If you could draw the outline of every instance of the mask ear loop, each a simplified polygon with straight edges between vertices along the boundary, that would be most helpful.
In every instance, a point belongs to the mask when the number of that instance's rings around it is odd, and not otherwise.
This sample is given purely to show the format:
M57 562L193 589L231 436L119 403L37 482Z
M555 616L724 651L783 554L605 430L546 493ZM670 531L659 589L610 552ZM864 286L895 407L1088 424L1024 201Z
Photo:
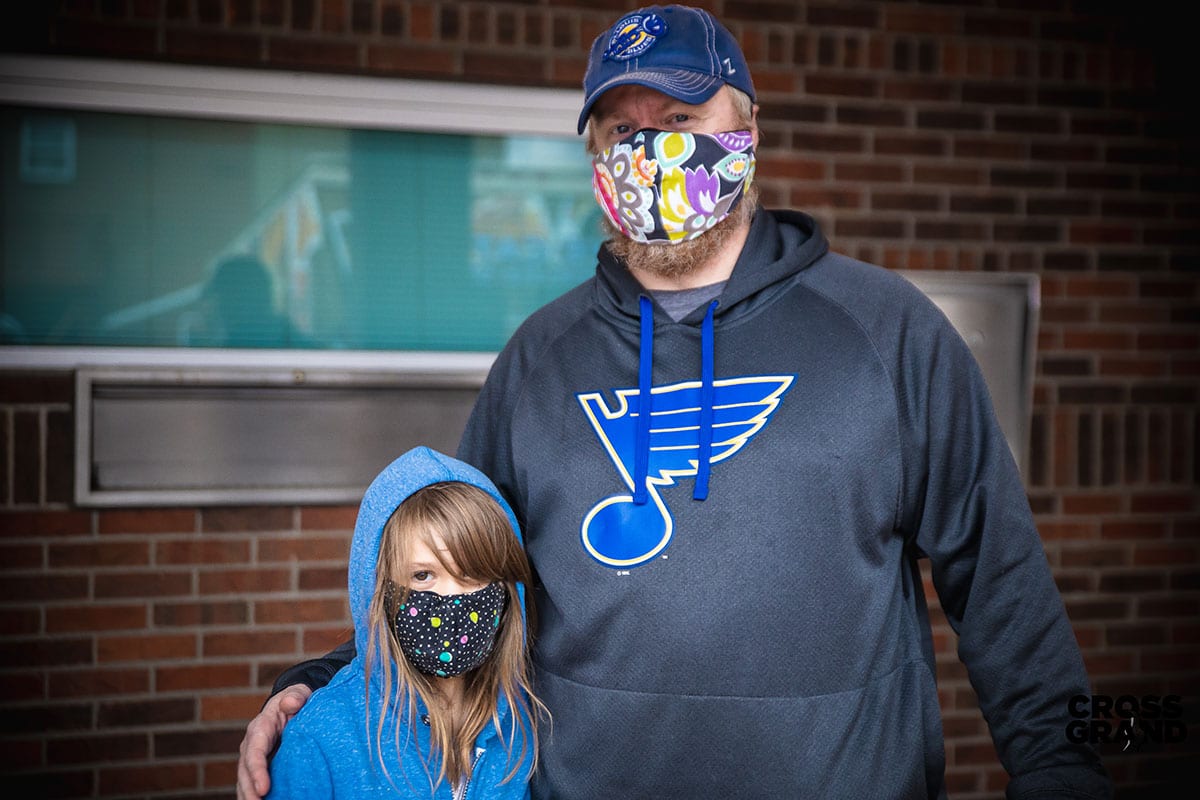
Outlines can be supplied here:
M387 580L384 587L383 606L384 612L389 615L394 616L399 607L406 601L410 590L405 586L400 586L391 580Z

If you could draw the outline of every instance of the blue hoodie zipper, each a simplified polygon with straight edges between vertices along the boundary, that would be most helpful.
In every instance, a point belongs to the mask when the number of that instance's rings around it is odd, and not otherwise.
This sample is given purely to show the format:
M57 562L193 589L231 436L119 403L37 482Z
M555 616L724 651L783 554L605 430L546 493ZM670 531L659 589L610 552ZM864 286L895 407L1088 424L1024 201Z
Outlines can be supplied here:
M485 748L477 747L471 769L467 777L452 793L452 800L465 800L473 777L483 756L486 752Z

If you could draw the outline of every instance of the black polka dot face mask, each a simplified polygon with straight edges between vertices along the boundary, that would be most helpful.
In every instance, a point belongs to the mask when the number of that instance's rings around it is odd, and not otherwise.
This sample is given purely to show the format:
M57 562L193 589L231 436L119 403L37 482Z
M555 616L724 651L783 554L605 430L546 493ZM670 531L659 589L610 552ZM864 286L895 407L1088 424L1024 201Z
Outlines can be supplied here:
M394 619L394 631L401 649L412 665L423 673L440 677L450 677L462 674L479 666L491 653L507 596L503 583L494 582L472 593L451 595L442 595L428 591L412 591L399 608Z

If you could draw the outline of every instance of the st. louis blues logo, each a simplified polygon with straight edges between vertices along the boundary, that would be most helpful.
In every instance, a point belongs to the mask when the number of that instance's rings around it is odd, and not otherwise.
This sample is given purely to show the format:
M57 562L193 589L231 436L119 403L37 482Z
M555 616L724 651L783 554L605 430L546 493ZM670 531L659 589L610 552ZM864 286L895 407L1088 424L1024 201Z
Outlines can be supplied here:
M612 28L613 33L610 39L608 47L603 55L603 59L623 61L638 57L656 43L667 31L667 23L660 15L652 14L631 14L618 21Z
M649 502L636 506L630 493L608 497L592 507L581 524L582 545L597 561L614 568L626 568L642 564L662 553L673 536L674 521L658 490L675 484L677 478L697 475L700 445L701 387L699 380L653 387L647 486ZM732 457L766 425L793 382L794 376L750 376L714 381L711 464ZM605 449L631 493L635 488L633 477L639 398L637 388L615 390L616 406L610 409L599 391L576 396Z

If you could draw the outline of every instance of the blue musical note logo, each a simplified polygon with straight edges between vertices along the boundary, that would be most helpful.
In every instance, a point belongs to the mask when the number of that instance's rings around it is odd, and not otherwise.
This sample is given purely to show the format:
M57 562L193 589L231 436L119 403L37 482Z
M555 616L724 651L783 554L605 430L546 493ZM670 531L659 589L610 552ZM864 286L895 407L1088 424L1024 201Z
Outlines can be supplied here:
M676 479L697 475L700 444L700 381L689 381L652 388L649 465L646 485L650 502L635 506L632 494L619 494L604 499L591 508L581 524L581 538L584 549L601 564L620 569L641 565L661 554L673 536L674 521L659 489L676 484ZM714 381L711 465L732 457L762 430L793 383L794 376L749 376ZM631 493L634 489L633 467L640 394L636 388L615 390L616 405L610 409L600 392L582 393L576 396L605 450Z

